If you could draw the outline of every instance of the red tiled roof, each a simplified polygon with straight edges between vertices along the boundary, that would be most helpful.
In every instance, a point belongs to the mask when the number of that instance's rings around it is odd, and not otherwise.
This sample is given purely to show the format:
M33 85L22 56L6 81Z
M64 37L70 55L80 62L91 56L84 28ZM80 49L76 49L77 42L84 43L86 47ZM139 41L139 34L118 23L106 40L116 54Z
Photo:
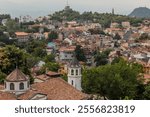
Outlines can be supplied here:
M16 32L14 33L18 36L28 36L28 33L22 32Z
M150 74L144 74L144 79L150 79Z
M47 75L43 74L42 75L36 76L36 78L41 80L44 81L48 79L49 77Z
M19 99L26 100L30 99L34 95L36 94L34 93L46 94L49 101L50 100L78 100L87 99L87 95L74 88L74 87L70 85L62 79L60 78L51 78L53 79L46 80L46 81L41 83L37 83L33 84L30 91L28 91L24 94L19 97ZM33 89L35 90L32 90Z
M28 92L27 90L27 92L23 94L18 97L19 100L30 100L34 95L38 94L38 91L29 90Z
M14 71L9 74L6 78L6 81L14 82L23 81L27 81L28 79L28 77L25 77L27 76L18 69L15 69Z
M71 52L75 50L76 47L74 46L70 46L72 47L62 47L58 50L62 52L65 51L70 52L71 50Z
M4 90L4 85L0 85L0 90Z
M150 82L150 74L144 74L144 81L145 85L146 83Z
M7 92L4 92L0 91L0 100L16 100L15 95Z
M59 73L51 71L50 70L47 74L46 72L46 75L50 76L54 76L61 75Z

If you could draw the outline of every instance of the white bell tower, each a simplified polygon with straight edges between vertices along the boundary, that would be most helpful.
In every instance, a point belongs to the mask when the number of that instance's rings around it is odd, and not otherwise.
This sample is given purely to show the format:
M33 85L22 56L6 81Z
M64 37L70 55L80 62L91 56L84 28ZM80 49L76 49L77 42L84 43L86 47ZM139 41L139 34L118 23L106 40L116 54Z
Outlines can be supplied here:
M77 89L81 91L82 90L81 85L81 76L82 78L81 71L81 67L77 59L76 58L75 56L72 61L70 63L68 67L68 83Z

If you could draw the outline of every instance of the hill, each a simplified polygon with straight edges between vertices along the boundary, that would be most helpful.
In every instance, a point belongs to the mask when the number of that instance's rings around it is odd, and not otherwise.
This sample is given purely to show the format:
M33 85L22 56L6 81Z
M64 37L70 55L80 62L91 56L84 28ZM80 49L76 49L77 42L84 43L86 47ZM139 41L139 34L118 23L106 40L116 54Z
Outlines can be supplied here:
M131 12L132 13L128 15L131 17L144 18L150 18L150 9L145 7L140 7L135 9Z
M48 16L52 17L51 18L51 20L54 20L62 22L63 21L76 21L82 24L82 23L89 22L99 23L105 28L109 28L111 23L112 22L116 22L120 24L122 24L120 23L124 21L128 21L134 26L138 26L142 21L142 19L140 18L134 18L122 15L115 14L109 13L100 13L96 12L86 11L82 13L81 13L70 8L70 6L66 6L63 10L59 11L56 12Z

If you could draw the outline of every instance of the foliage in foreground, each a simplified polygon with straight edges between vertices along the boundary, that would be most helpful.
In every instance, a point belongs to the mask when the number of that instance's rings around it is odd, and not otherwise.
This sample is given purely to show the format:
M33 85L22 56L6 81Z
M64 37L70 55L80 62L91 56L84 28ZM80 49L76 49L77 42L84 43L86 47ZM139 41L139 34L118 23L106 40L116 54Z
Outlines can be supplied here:
M137 99L137 96L139 92L137 88L140 85L142 85L142 80L140 80L139 75L139 74L141 71L141 67L140 67L133 63L127 63L126 61L122 60L118 62L120 63L116 63L112 65L107 65L95 68L89 69L85 69L83 70L82 87L84 92L86 93L93 94L97 94L103 96L106 100L106 98L111 99L125 99L127 96L128 98L129 99Z

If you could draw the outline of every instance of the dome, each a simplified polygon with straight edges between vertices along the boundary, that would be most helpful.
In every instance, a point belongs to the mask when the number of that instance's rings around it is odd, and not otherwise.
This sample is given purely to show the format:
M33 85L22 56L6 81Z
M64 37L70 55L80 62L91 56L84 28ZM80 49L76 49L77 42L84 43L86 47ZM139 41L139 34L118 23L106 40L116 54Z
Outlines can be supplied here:
M74 57L70 63L69 66L70 67L72 68L73 66L73 68L80 67L79 61L78 61L76 57Z
M28 77L17 68L6 77L6 81L11 82L15 82L28 81Z

